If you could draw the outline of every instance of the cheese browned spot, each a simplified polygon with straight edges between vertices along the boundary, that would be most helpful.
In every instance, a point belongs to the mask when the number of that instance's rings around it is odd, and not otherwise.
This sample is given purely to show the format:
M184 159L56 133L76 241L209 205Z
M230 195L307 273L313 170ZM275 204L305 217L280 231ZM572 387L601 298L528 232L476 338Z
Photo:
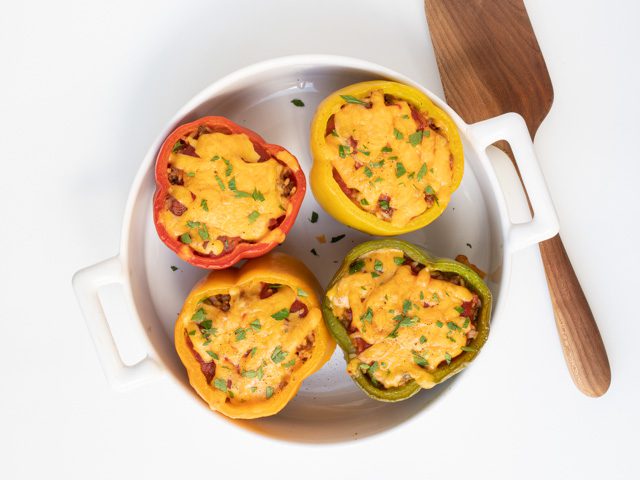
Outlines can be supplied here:
M285 237L277 227L292 207L289 198L295 188L292 172L298 168L294 158L285 150L270 158L256 151L256 147L245 134L210 133L198 131L179 141L170 156L167 172L169 183L165 208L159 214L159 221L169 234L200 254L216 256L229 251L231 244L241 242L281 242Z
M286 285L268 284L258 281L252 281L224 291L211 291L204 295L193 311L184 312L180 318L196 359L201 358L207 365L201 365L202 371L212 388L227 396L227 402L248 405L252 402L261 402L279 393L289 382L294 380L297 372L311 355L315 340L314 330L318 328L322 320L319 308L311 308L305 293Z
M354 272L341 278L327 293L334 315L343 320L358 353L348 361L347 370L353 374L359 369L386 388L401 386L413 379L422 387L430 389L434 384L431 374L442 362L449 362L463 351L476 333L475 319L480 303L478 297L462 284L457 284L439 272L431 272L426 268L418 268L405 257L402 251L393 249L382 249L367 254L359 259L363 261L352 268Z
M450 197L453 174L448 140L426 119L405 101L386 96L381 91L375 91L361 100L368 104L347 103L331 117L327 129L326 141L333 154L331 162L342 189L361 209L397 226L403 226L438 202L448 202Z

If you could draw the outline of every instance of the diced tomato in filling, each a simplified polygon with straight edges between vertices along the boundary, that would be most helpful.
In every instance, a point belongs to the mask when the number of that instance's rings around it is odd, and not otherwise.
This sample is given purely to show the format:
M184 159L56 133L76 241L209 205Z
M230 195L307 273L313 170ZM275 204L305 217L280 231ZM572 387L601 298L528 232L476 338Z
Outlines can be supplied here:
M300 312L299 315L300 318L305 318L308 313L308 306L299 300L297 298L292 304L289 310L290 312L291 313Z
M366 341L359 337L353 339L353 341L356 351L357 355L358 354L372 346L368 343Z
M168 194L165 203L167 209L175 216L179 216L183 215L186 211L187 207L173 197Z
M327 123L325 132L325 136L332 134L335 129L335 115L331 115Z
M186 330L184 332L187 345L200 365L201 370L207 381L209 384L213 379L215 377L216 365L214 361L209 362L205 362L199 354L195 350L192 343Z
M277 292L277 291L279 287L278 285L262 282L261 285L261 290L259 296L260 299L264 299L268 298Z

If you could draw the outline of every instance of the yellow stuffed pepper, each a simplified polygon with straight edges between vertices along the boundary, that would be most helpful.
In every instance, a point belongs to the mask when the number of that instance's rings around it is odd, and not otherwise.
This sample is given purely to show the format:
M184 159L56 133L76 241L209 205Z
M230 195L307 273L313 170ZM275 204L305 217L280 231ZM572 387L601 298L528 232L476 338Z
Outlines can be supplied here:
M445 209L452 194L460 184L463 174L464 164L462 144L453 120L419 90L400 83L387 81L370 81L351 85L332 94L319 105L311 126L311 147L314 161L311 173L311 186L315 197L325 210L342 223L373 235L397 235L421 228L435 220Z
M324 325L317 292L320 288L314 276L300 261L281 253L273 252L262 257L250 260L242 267L213 272L194 287L185 302L175 326L175 343L178 354L187 371L191 385L212 409L232 418L252 419L276 414L295 396L303 380L321 368L330 358L335 348L335 342Z

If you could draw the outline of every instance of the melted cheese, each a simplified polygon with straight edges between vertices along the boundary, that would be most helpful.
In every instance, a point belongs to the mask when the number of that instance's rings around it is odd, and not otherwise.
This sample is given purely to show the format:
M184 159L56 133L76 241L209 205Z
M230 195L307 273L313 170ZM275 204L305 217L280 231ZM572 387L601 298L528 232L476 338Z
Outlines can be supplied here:
M446 138L430 128L426 128L421 138L416 138L417 126L411 115L410 106L404 101L396 100L395 105L385 105L383 91L373 91L370 97L371 109L362 105L348 103L335 114L335 134L326 135L326 141L335 153L331 159L331 163L349 188L357 190L356 201L360 208L390 222L396 226L404 226L415 217L425 212L429 205L425 199L425 194L434 194L437 201L447 203L451 195L452 173L449 144ZM380 196L388 196L390 206L394 211L390 219L379 208ZM350 137L357 141L357 150L353 151L350 146Z
M378 366L372 377L386 387L403 385L413 378L420 386L428 388L434 385L430 372L436 369L439 364L460 354L467 341L467 334L474 326L459 313L462 303L473 300L473 293L466 288L443 280L432 278L426 267L413 276L410 266L396 264L402 262L403 252L391 249L373 251L360 259L365 261L361 272L346 275L327 292L334 314L339 318L344 317L348 308L352 311L352 325L356 330L351 335L352 339L360 338L372 345L348 362L348 371L353 374L356 369L369 366L376 362ZM421 366L421 359L425 360L428 364Z
M210 385L228 397L227 402L247 404L251 402L260 402L279 392L306 360L305 355L296 351L301 346L305 344L322 320L320 310L312 307L290 287L283 284L271 297L260 299L261 282L255 281L241 284L226 291L216 291L206 292L195 310L182 317L185 331L189 334L194 349L205 362L215 361L216 365L215 376ZM302 319L298 312L288 314L288 318L278 320L272 316L285 309L289 309L296 299L304 303L310 311ZM203 301L216 294L230 294L230 309L226 312ZM203 323L208 328L210 320L210 329L202 329Z
M223 243L216 238L223 236L237 237L250 242L271 239L281 242L284 238L279 230L269 231L269 221L279 217L290 211L290 200L283 195L281 179L286 167L273 158L263 162L258 162L260 157L246 134L231 134L213 133L200 135L198 139L190 137L185 140L194 147L200 158L172 152L168 165L183 171L183 185L171 185L167 192L188 209L178 217L166 208L160 212L159 219L169 234L177 238L188 235L189 247L202 253L220 254L223 250ZM281 152L275 157L289 167L296 163L288 152Z

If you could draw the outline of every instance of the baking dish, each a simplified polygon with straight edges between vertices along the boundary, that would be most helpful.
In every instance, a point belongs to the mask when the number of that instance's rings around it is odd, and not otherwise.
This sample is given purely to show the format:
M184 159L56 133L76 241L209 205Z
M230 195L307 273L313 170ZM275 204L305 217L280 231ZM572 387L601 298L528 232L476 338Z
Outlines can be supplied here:
M76 272L72 282L108 382L120 391L163 376L183 388L186 399L205 406L191 389L173 345L173 329L176 315L191 288L207 272L180 261L156 236L152 219L155 157L164 139L176 126L210 114L222 115L260 133L270 141L286 147L298 158L307 175L310 169L309 126L316 107L325 96L344 86L367 80L386 79L406 83L423 91L456 122L465 150L465 175L446 212L428 227L400 237L445 257L454 257L461 252L488 274L486 279L494 298L493 328L501 328L501 312L508 288L512 253L554 235L558 230L557 218L523 118L513 113L468 125L437 96L408 78L385 67L355 58L320 55L304 55L279 58L248 66L213 83L185 105L164 128L149 149L134 180L125 211L119 255ZM427 412L429 404L454 388L469 372L398 404L379 403L365 397L345 373L341 351L337 351L324 368L306 380L296 398L275 417L253 421L232 421L236 425L275 439L296 442L324 443L345 441L382 433L406 421L415 421ZM311 195L307 195L286 242L277 249L300 258L315 274L325 287L341 259L354 245L373 238L338 223L322 211ZM535 216L525 223L512 224L498 179L485 149L498 140L507 140L513 149ZM120 284L133 320L127 327L130 335L142 338L145 358L134 365L123 364L97 292L108 284ZM221 416L211 415L212 428L229 421Z

